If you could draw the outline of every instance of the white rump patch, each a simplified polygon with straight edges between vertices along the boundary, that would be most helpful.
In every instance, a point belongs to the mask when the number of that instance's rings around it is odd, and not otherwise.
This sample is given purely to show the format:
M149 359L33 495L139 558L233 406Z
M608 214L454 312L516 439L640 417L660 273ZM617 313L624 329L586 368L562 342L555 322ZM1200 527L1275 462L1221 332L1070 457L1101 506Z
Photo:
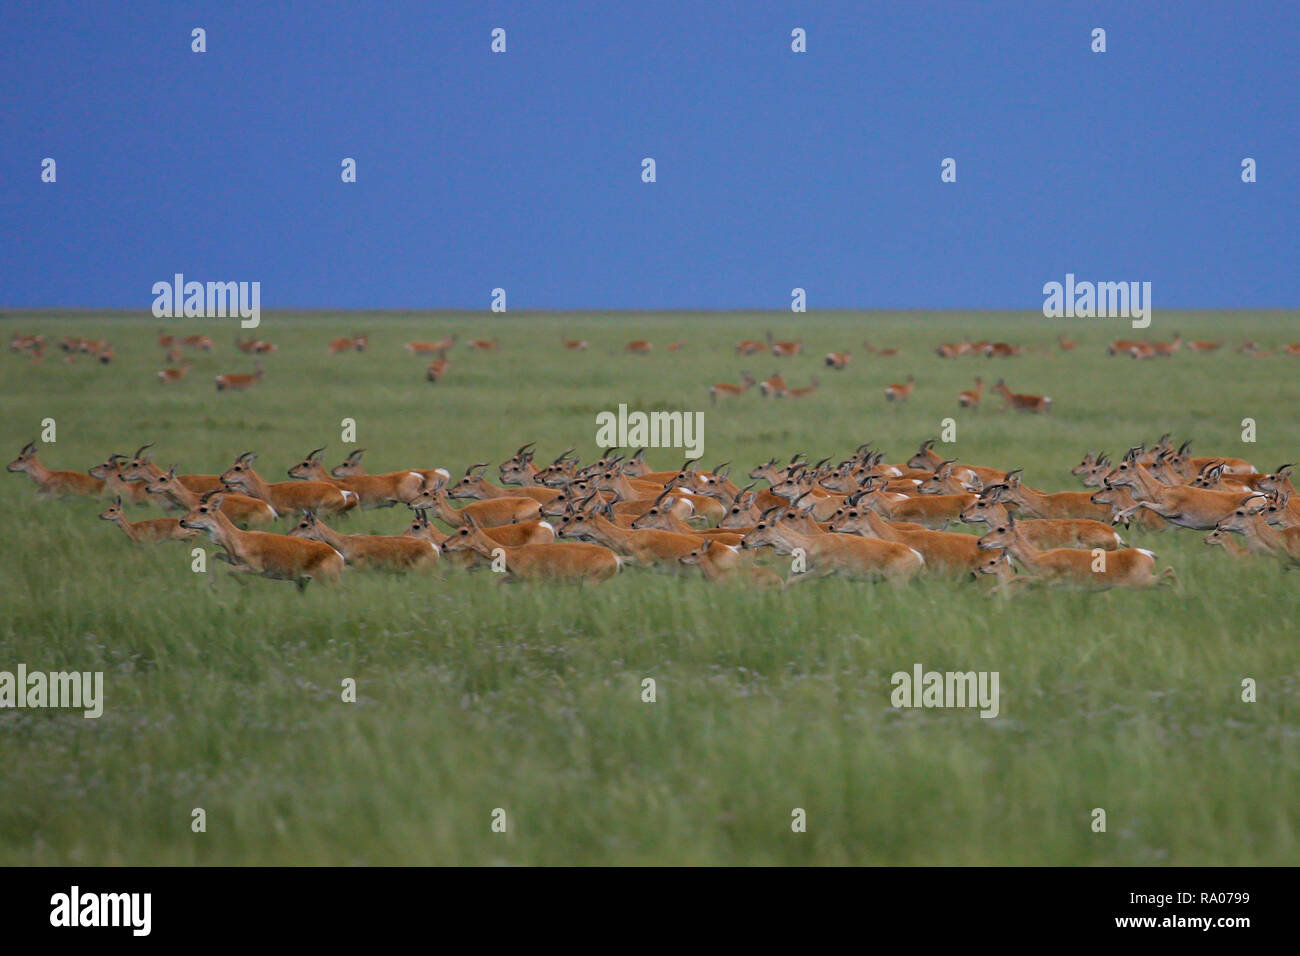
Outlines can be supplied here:
M1156 559L1156 554L1152 551L1145 549L1139 548L1135 549L1146 555L1150 557L1154 560Z

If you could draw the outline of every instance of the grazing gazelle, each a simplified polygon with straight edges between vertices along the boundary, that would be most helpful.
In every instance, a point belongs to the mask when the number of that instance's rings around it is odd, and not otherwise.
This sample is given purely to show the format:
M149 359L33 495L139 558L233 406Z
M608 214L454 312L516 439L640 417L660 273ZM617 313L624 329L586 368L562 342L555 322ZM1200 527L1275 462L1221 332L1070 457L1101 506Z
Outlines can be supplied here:
M1166 584L1176 585L1177 578L1173 568L1167 567L1159 575L1155 574L1156 554L1144 549L1126 549L1110 551L1063 548L1042 550L1034 546L1023 534L1014 517L1008 514L1005 520L979 539L978 546L983 550L1004 549L1029 573L1014 580L1015 584L1069 587L1091 590L1105 590L1116 587L1144 589Z
M1003 410L1012 409L1023 412L1038 413L1044 413L1050 410L1053 401L1050 397L1025 393L1013 393L1003 380L1000 378L992 390L1004 398Z
M216 557L230 564L235 572L293 581L301 592L314 579L328 584L338 580L345 566L345 559L337 550L321 542L265 532L239 530L220 508L224 493L216 492L205 496L196 507L179 520L180 527L205 532L226 552Z
M30 442L21 449L17 458L8 464L7 471L25 473L37 484L39 493L46 496L57 497L79 496L94 497L103 494L105 486L104 481L80 472L50 470L38 461L36 443Z

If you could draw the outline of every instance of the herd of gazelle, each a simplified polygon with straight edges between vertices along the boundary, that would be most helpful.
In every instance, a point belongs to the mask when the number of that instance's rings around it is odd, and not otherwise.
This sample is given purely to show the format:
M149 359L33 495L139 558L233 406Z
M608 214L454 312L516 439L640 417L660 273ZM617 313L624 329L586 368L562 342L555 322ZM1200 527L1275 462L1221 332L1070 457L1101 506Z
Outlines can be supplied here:
M773 459L754 468L744 489L731 482L727 462L707 472L691 461L673 470L652 471L642 450L630 456L612 454L584 466L570 449L549 463L537 464L531 442L498 466L499 485L486 478L487 463L471 464L456 481L445 468L410 469L372 475L362 466L363 449L328 469L318 448L288 468L288 481L269 481L254 468L258 455L245 451L221 474L181 474L157 465L146 444L131 455L115 454L85 472L49 470L39 459L36 444L28 443L7 470L27 474L42 494L55 497L108 497L113 503L100 517L115 523L132 542L150 544L208 535L235 571L297 582L334 581L350 567L397 571L488 565L508 580L602 581L625 567L698 568L706 580L778 588L832 574L904 585L920 575L991 581L994 594L1035 585L1086 589L1145 588L1176 581L1172 567L1157 571L1155 554L1127 546L1114 526L1159 530L1171 525L1211 532L1207 540L1237 557L1254 553L1300 567L1300 497L1295 497L1290 464L1265 474L1238 457L1195 457L1163 436L1155 445L1133 447L1115 464L1104 453L1088 454L1072 470L1087 490L1049 493L1023 484L1020 469L1005 470L942 458L930 440L905 462L890 463L866 444L837 464L795 456L784 466ZM402 535L347 534L331 525L354 511L399 506L411 508L414 519ZM123 502L178 512L171 516L131 522ZM786 576L755 560L770 554L790 557ZM949 530L964 524L985 526L980 536ZM287 534L266 530L279 521L294 523Z

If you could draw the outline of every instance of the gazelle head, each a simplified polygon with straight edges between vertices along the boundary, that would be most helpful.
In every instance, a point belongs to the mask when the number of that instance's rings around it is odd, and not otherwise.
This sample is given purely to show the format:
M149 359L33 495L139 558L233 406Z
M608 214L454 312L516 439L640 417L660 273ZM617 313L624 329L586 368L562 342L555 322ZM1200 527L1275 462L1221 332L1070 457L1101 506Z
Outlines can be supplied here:
M495 541L484 534L471 516L467 516L467 522L447 537L440 547L443 552L451 552L472 551L489 558L495 549L500 546Z
M290 536L314 539L318 536L319 532L317 520L313 511L308 510L304 512L302 516L295 526L289 532Z
M452 486L448 493L450 498L483 498L486 484L483 472L489 467L489 463L475 463L466 469L463 477Z
M1260 490L1267 492L1272 492L1284 490L1290 493L1292 489L1290 478L1294 464L1283 464L1275 471L1266 474L1258 480L1256 487Z
M789 554L792 549L787 543L787 537L782 532L783 508L771 508L763 514L750 533L744 536L741 543L742 549L751 549L770 545L778 554Z
M1009 507L1002 501L1003 493L1007 490L1007 486L1003 484L995 484L984 489L978 499L962 511L960 518L964 523L976 523L985 522L991 524L996 524Z
M1016 523L1013 515L1009 511L1003 520L996 523L990 531L978 539L978 547L982 550L991 550L1010 547L1014 543L1016 536Z
M144 453L155 443L151 442L143 445L129 458L124 458L124 463L119 464L119 474L125 481L145 481L152 477L153 473L152 467L153 455Z
M251 481L251 476L253 472L253 462L259 457L254 453L250 451L241 454L227 471L221 474L220 481L229 488L239 489L248 487Z
M146 492L152 495L159 495L163 494L173 487L177 481L176 470L176 466L172 465L166 474L147 479Z
M114 500L114 503L98 516L101 520L116 521L124 515L121 497L117 496Z
M37 450L35 442L30 442L22 448L16 458L8 464L7 470L11 472L25 472L31 467L31 463L35 460Z
M90 476L103 480L113 477L122 477L120 462L126 460L126 456L119 454L113 454L103 463L94 466L87 471Z
M345 458L344 462L330 469L330 476L338 478L359 477L362 473L361 459L366 449L354 450Z
M220 507L226 496L225 492L208 492L193 509L180 519L179 523L182 528L212 533L220 527Z
M1245 534L1253 526L1256 520L1264 511L1268 504L1267 499L1264 495L1256 495L1245 500L1231 513L1219 521L1216 526L1216 530Z
M323 469L321 457L325 448L321 447L312 451L301 461L288 470L289 478L309 478L313 475L320 474Z

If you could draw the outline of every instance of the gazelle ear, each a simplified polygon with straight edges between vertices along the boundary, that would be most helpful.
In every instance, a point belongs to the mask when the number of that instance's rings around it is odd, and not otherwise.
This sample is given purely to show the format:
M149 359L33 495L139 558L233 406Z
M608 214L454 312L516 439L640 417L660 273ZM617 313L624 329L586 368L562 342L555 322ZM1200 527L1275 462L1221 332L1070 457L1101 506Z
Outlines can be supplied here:
M1294 466L1293 464L1284 464L1277 469L1275 473L1276 477L1281 478L1287 478L1291 473Z

